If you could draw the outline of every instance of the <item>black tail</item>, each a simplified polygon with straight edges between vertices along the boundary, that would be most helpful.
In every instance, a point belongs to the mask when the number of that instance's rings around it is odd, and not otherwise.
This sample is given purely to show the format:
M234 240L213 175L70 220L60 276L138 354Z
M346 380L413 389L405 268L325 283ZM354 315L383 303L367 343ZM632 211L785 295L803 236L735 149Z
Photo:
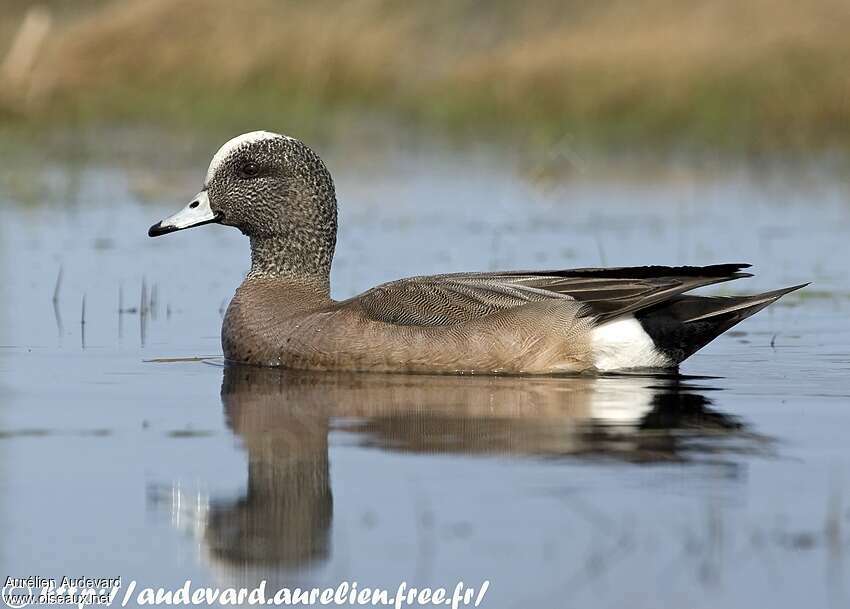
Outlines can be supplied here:
M677 364L685 359L736 324L766 307L788 293L809 285L807 283L753 296L717 297L679 296L653 307L639 311L636 316L657 347Z

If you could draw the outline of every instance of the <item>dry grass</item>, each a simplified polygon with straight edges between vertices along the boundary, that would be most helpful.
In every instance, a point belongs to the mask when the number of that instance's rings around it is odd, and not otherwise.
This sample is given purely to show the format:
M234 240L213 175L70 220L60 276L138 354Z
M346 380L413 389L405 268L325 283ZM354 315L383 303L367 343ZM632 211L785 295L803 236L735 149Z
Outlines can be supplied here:
M850 4L844 0L815 0L804 3L787 0L657 0L589 2L544 0L535 4L463 0L410 3L393 0L353 0L338 4L324 1L222 0L118 0L90 4L82 14L61 19L39 56L30 80L6 101L14 116L78 115L84 117L208 120L231 116L286 119L296 106L320 109L347 107L368 108L454 129L512 128L551 139L569 133L632 140L682 141L767 147L848 144L850 137Z

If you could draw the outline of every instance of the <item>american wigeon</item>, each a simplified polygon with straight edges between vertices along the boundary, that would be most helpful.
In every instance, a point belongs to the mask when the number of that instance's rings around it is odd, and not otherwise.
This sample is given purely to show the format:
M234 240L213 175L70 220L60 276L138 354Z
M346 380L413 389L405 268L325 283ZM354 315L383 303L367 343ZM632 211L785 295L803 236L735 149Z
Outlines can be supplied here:
M337 205L332 177L320 158L300 140L260 130L239 136L225 143L212 158L203 188L184 209L149 228L150 237L209 223L234 226L251 239L251 269L228 307L222 330L222 346L227 361L302 369L461 373L555 373L674 367L723 332L801 285L752 296L710 297L682 295L695 288L749 276L745 264L674 267L661 266L455 274L413 277L387 283L342 302L330 299L329 276L337 235Z

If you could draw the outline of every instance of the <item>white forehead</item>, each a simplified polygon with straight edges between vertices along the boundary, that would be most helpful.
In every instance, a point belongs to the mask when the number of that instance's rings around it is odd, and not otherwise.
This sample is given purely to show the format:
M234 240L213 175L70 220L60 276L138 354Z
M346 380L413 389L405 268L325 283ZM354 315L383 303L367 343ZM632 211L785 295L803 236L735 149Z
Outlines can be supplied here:
M292 139L281 134L265 131L253 131L234 137L223 145L216 153L211 160L206 177L205 183L209 183L222 163L235 151L244 146L265 140L271 140L281 138Z

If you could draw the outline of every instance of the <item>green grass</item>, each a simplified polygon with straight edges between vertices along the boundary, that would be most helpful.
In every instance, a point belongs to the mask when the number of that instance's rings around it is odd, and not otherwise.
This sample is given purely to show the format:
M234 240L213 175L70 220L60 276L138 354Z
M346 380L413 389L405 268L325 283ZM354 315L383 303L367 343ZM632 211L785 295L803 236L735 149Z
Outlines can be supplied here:
M0 102L0 129L14 131L129 124L225 133L262 127L314 138L368 121L380 120L457 138L500 137L523 146L550 146L567 137L583 146L741 151L745 152L830 150L850 145L850 6L837 0L815 0L804 5L787 0L669 0L609 1L592 4L546 0L533 6L505 0L484 5L468 0L439 0L429 5L388 0L353 0L347 3L244 0L236 7L221 0L175 4L165 0L109 0L89 3L72 14L57 12L53 29L28 80ZM16 3L5 24L21 18L24 9ZM10 40L15 28L6 27L0 34Z

